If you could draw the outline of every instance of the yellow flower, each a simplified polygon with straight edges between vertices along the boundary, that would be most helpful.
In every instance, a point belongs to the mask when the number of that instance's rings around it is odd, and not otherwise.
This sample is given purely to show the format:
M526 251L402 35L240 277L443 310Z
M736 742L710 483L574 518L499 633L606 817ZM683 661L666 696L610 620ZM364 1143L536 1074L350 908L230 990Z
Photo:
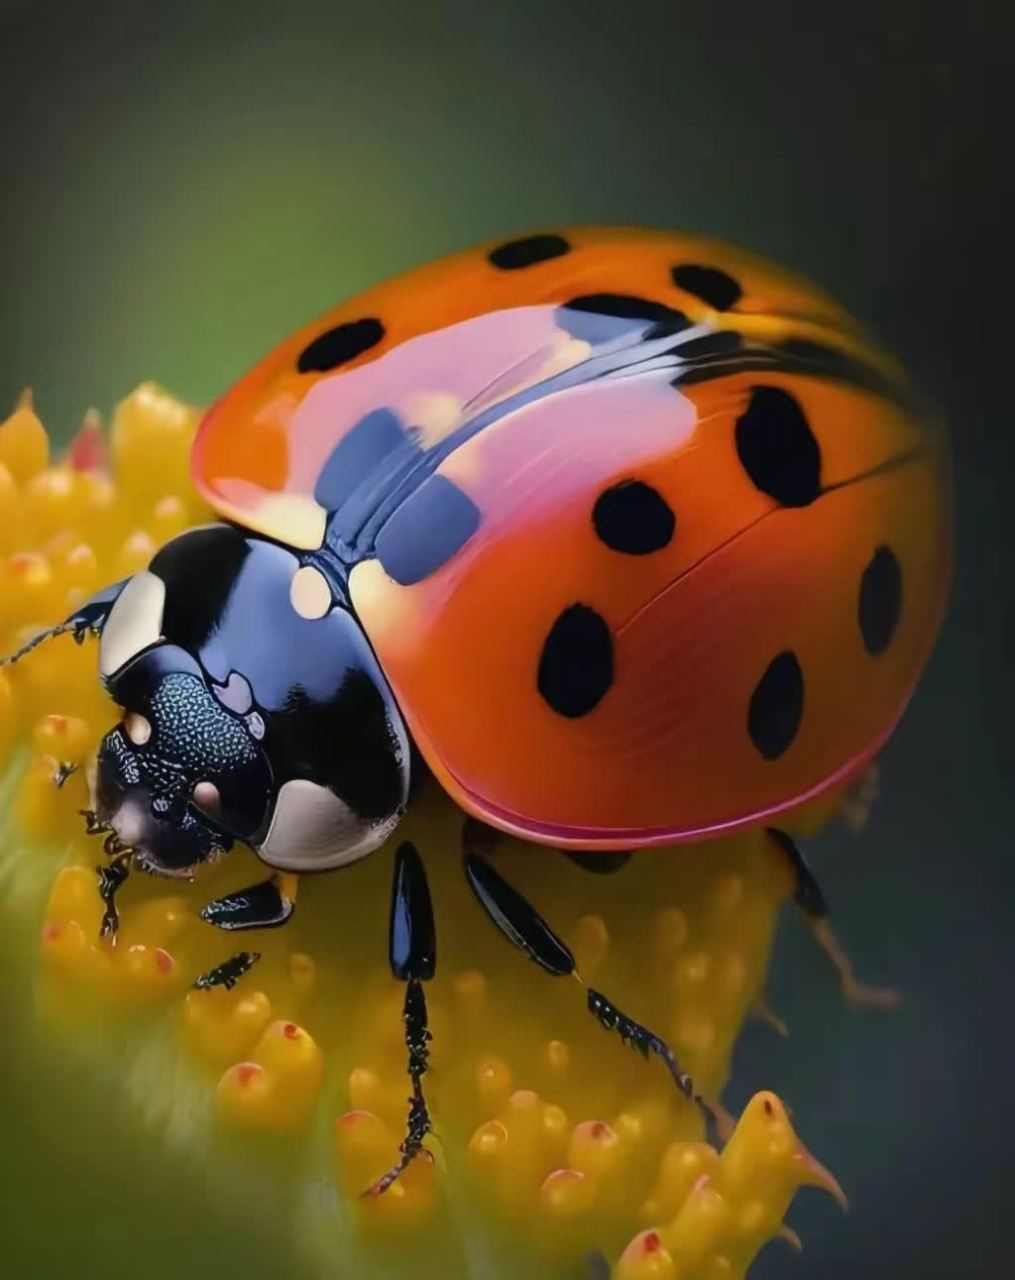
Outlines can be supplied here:
M777 1234L795 1189L809 1183L840 1194L833 1178L804 1151L775 1095L756 1094L720 1154L705 1142L701 1114L676 1088L659 1059L644 1060L589 1018L578 983L550 977L518 956L476 910L458 864L460 814L435 790L423 795L399 832L424 851L440 927L440 968L428 991L433 1039L426 1089L436 1129L428 1150L382 1195L362 1195L395 1160L405 1131L408 1085L399 987L386 964L391 847L336 874L307 879L291 925L256 937L261 961L232 989L195 990L192 981L238 948L198 916L203 903L248 884L257 873L253 854L235 851L194 884L132 876L119 897L121 927L115 939L99 937L103 908L96 885L103 844L84 832L88 769L98 740L119 715L97 684L94 649L64 635L0 672L0 770L5 769L0 837L4 921L33 994L24 1034L55 1045L110 1095L111 1124L144 1126L160 1161L200 1157L212 1195L287 1234L294 1263L323 1276L453 1275L466 1277L576 1276L597 1257L621 1280L728 1280L743 1275L760 1246ZM498 864L563 932L583 977L668 1039L706 1097L718 1100L739 1028L761 999L776 911L791 889L789 871L769 841L757 832L697 848L636 853L620 875L591 875L551 851L509 842ZM27 396L0 429L0 652L9 652L104 584L143 567L159 543L209 516L188 487L186 458L199 414L148 383L117 407L107 448L93 417L64 461L49 465L49 442ZM119 1169L118 1204L130 1196Z

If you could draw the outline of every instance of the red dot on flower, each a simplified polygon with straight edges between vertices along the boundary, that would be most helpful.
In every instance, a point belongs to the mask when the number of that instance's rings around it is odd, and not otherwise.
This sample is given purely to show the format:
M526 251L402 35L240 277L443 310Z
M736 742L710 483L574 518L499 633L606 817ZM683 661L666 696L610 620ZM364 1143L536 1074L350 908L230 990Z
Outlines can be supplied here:
M288 1022L282 1026L282 1034L287 1038L293 1040L297 1039L300 1033L300 1029L296 1023Z

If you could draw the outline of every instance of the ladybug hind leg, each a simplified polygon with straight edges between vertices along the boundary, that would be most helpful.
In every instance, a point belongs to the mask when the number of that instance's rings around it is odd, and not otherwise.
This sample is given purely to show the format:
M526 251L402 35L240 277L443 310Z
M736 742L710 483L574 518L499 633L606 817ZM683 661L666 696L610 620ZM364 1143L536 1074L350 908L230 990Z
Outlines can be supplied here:
M572 952L531 904L493 868L483 856L466 849L464 856L465 875L474 894L485 912L501 932L533 961L554 977L571 976L582 982ZM679 1090L700 1108L708 1125L721 1136L724 1130L723 1118L696 1091L690 1076L684 1071L670 1046L660 1037L620 1009L602 992L586 986L587 1009L605 1029L616 1032L624 1042L646 1057L653 1055L661 1059Z
M897 990L863 984L856 979L849 956L831 928L827 902L820 885L803 854L793 839L786 833L776 828L768 828L767 833L778 849L790 862L796 881L794 900L805 916L813 936L834 967L845 999L850 1005L889 1009L896 1008L901 998Z
M843 820L852 831L859 832L866 826L880 793L880 775L878 763L874 762L865 771L858 780L849 786L843 795L840 807L840 813Z

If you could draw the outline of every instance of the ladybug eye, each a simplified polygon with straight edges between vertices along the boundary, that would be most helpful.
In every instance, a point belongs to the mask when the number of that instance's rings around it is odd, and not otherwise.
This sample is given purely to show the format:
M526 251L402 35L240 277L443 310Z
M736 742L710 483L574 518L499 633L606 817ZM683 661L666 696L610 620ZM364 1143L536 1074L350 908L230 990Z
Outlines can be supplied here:
M193 801L196 806L210 817L217 818L221 816L221 797L218 789L211 781L201 781L195 785L192 794Z
M135 745L143 745L150 740L152 730L150 722L144 717L136 713L131 712L126 715L123 722L124 729L127 735Z

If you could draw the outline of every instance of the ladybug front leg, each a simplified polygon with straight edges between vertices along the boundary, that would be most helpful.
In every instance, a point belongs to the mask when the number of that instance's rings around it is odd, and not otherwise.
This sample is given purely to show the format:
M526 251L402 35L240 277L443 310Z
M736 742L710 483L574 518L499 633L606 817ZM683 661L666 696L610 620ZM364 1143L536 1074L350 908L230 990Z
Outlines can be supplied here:
M820 885L800 849L788 834L776 828L768 828L767 833L781 852L789 859L796 879L795 902L804 914L814 937L835 968L845 1000L853 1005L890 1009L896 1007L900 999L899 993L893 989L866 985L858 982L847 954L829 925L827 903Z
M8 655L0 655L0 667L13 665L29 654L40 645L49 640L70 633L77 643L82 643L88 635L100 636L116 601L129 579L124 579L101 590L82 603L62 622L38 633L22 645L19 649Z
M436 964L436 937L431 898L424 865L415 845L405 841L396 852L389 926L389 959L393 977L406 983L403 1017L411 1087L406 1136L401 1143L399 1161L363 1194L374 1196L383 1194L419 1154L425 1153L424 1141L433 1128L422 1086L422 1079L428 1069L430 1034L423 984L434 976Z
M201 918L216 927L228 931L273 928L286 924L293 914L298 890L298 877L292 874L279 872L262 882L216 899L202 909Z
M286 924L294 912L299 880L294 874L278 872L267 880L215 900L207 905L201 912L202 919L220 929L228 931L275 928ZM260 957L260 953L243 951L200 976L192 985L198 990L222 985L231 990Z
M500 931L532 960L553 976L572 976L581 981L572 952L529 902L500 875L486 859L476 853L466 851L464 858L464 868L467 880L481 906ZM680 1091L697 1104L708 1123L720 1131L723 1125L716 1113L695 1090L691 1078L681 1067L673 1051L664 1040L621 1010L602 993L588 986L586 990L588 1011L608 1030L616 1031L620 1038L647 1057L652 1053L661 1058Z

